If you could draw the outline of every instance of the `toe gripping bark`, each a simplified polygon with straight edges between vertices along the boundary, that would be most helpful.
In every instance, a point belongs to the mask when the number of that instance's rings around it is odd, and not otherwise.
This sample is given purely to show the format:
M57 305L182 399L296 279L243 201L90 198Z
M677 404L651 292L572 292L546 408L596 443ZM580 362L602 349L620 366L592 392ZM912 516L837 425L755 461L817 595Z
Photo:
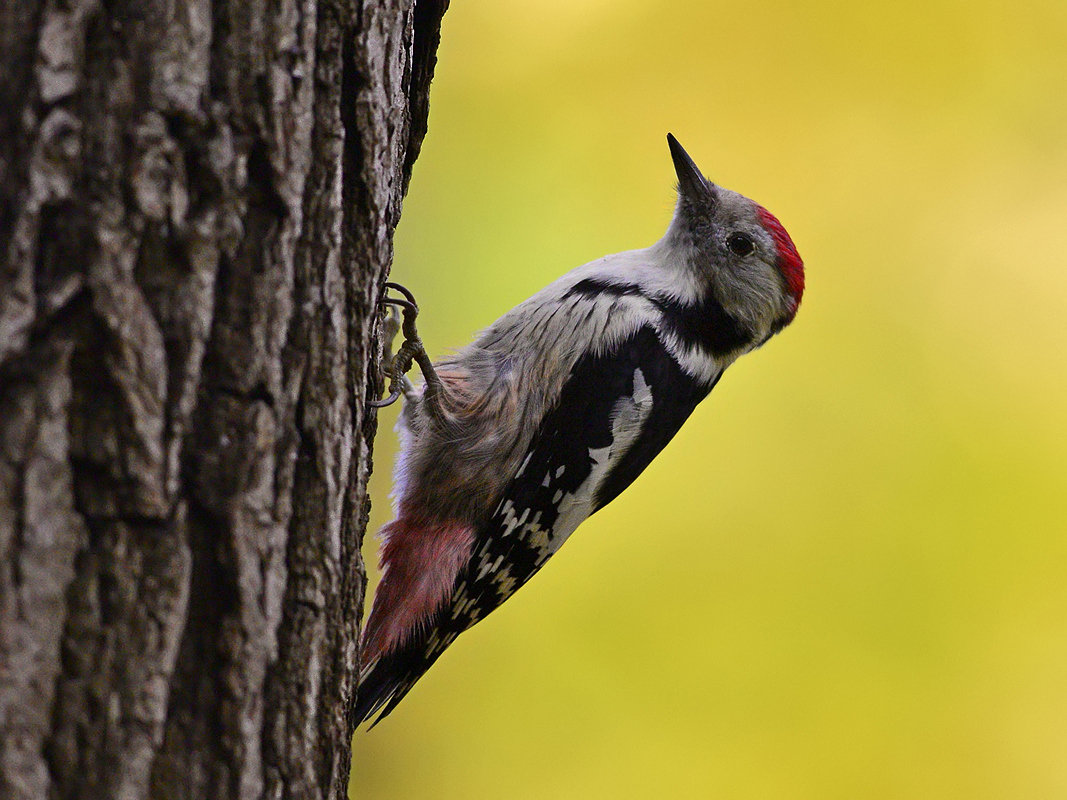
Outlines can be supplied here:
M419 309L412 292L397 283L387 282L385 286L386 291L393 290L403 295L404 299L386 296L379 302L391 309L399 309L402 314L402 326L398 321L396 313L392 313L384 320L383 327L387 341L382 361L382 369L389 378L390 394L385 399L368 401L370 406L380 408L388 406L395 402L402 393L411 395L415 391L405 376L411 369L413 362L417 362L426 382L426 394L437 397L441 390L440 381L418 334L415 322ZM391 341L398 331L402 331L404 339L399 349L394 355L391 351Z

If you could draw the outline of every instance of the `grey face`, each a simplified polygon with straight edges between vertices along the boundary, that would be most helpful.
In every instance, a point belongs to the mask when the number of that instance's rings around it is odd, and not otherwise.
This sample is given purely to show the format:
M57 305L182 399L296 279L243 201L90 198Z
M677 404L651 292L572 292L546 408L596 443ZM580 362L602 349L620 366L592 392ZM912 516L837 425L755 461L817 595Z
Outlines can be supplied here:
M718 186L707 179L673 136L667 135L679 182L679 202L676 222L692 253L691 260L707 277L718 299L729 312L752 327L754 332L769 331L792 309L788 287L779 267L779 249L775 237L763 226L766 213L757 203L742 195Z

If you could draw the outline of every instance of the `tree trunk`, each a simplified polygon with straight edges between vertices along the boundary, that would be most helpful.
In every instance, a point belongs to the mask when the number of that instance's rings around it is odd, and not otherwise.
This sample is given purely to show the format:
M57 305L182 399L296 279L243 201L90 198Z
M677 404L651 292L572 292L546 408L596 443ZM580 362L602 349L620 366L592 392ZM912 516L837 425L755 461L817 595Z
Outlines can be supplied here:
M0 798L341 798L346 794L364 578L360 549L368 511L366 488L376 418L364 401L381 388L374 364L377 301L389 266L400 203L426 127L427 100L444 0L317 0L0 0Z

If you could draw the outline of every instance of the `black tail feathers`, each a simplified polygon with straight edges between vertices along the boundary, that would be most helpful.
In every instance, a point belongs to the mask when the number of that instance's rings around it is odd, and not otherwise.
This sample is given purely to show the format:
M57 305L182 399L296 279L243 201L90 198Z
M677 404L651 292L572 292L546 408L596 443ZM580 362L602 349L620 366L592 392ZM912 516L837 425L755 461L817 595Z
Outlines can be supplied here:
M357 698L354 713L357 726L376 714L378 715L370 727L372 728L388 715L408 692L418 678L412 679L404 672L397 672L392 658L384 657L361 679L357 692Z
M425 643L421 638L400 648L382 655L361 678L357 693L357 699L354 713L357 725L378 714L371 727L377 724L390 713L441 654L440 650L427 650Z

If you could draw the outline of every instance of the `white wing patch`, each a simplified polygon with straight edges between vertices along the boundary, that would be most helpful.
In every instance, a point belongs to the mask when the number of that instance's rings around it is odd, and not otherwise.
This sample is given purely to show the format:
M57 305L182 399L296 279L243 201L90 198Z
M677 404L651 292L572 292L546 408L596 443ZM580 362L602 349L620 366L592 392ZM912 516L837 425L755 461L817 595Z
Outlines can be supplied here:
M539 548L539 560L543 561L557 551L570 535L592 512L597 489L612 469L629 449L640 434L653 408L652 391L639 368L634 371L633 396L619 399L612 412L612 431L611 444L606 447L588 450L594 464L591 473L575 492L563 495L559 503L560 513L550 540L547 535L537 536L531 530L528 541Z
M611 412L612 436L609 446L588 450L593 466L588 478L572 493L557 491L553 499L558 506L559 515L551 529L541 523L541 512L525 508L518 514L512 500L506 500L498 511L503 516L501 535L502 541L519 536L523 547L535 552L537 565L545 562L592 512L597 489L616 464L627 452L640 434L653 408L652 390L639 367L633 373L633 396L620 398ZM509 560L486 550L477 563L474 578L477 584L488 579L500 602L508 598L518 587L519 581L527 576L513 576ZM452 617L474 613L475 598L466 596L466 590L460 590ZM561 466L554 471L557 479L564 472ZM520 469L520 474L528 465L528 457Z

